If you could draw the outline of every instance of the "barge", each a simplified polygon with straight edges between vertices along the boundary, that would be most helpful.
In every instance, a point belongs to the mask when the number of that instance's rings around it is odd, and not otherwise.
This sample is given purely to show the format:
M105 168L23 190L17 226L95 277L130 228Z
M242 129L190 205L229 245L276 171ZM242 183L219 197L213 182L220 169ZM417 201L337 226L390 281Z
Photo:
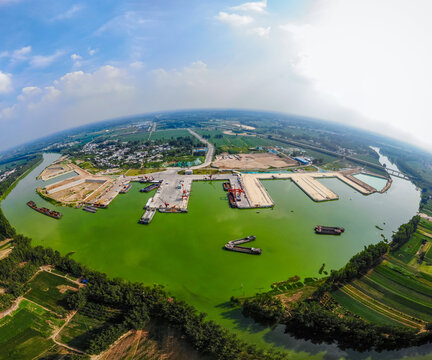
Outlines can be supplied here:
M179 208L174 206L172 207L161 207L157 210L161 213L187 213L188 211L188 209Z
M235 196L232 192L229 192L228 195L229 204L231 208L236 208L237 206Z
M36 211L48 216L56 219L60 219L62 216L62 214L61 213L44 207L38 208L35 202L34 201L31 201L27 202L27 205Z
M91 213L96 213L98 209L96 207L87 205L83 207L83 210Z
M124 194L128 192L130 189L132 185L129 182L127 185L123 186L123 187L120 191L120 193Z
M314 230L317 234L336 235L340 235L346 230L342 227L334 227L317 225Z
M155 189L158 189L161 185L161 180L160 182L154 183L142 189L140 189L140 192L149 192Z
M255 255L260 255L263 251L259 248L240 246L238 245L248 242L253 241L257 238L254 236L249 236L244 238L236 240L230 241L226 244L225 244L224 248L227 250L232 251L244 253Z
M140 224L149 224L152 220L156 212L156 210L154 209L148 209L140 219L138 222Z

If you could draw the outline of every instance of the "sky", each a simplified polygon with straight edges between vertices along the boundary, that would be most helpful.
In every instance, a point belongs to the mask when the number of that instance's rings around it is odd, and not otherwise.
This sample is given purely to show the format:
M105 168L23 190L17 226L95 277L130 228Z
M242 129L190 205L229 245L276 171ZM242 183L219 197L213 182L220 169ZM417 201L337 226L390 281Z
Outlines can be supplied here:
M432 23L429 18L432 11L432 0L268 0L246 2L241 0L90 0L0 0L0 150L65 129L107 119L155 111L198 108L235 108L279 111L335 121L388 135L432 151L430 136L432 132Z

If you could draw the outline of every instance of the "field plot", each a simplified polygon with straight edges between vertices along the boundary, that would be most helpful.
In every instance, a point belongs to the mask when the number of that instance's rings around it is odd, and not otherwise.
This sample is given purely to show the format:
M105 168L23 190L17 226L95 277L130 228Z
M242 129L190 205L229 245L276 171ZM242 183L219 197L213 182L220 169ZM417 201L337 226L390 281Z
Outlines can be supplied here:
M230 150L231 153L242 153L249 152L249 149L259 146L285 146L287 145L276 141L253 136L231 135L225 134L219 130L195 130L199 135L208 137L209 142L211 143L221 152Z
M192 136L188 131L184 129L179 129L181 130L159 130L152 133L150 140L169 140L173 138L184 137L192 137Z
M52 340L48 339L54 328L61 325L62 321L48 311L24 299L20 304L18 310L0 320L0 359L11 360L32 359L45 352L53 345Z
M67 291L76 291L79 286L66 279L50 273L49 272L41 271L29 284L31 290L24 296L28 299L31 300L52 311L60 315L64 315L65 311L61 303L64 298Z
M407 243L394 253L388 255L386 259L372 271L360 279L355 280L332 293L333 298L343 307L369 321L381 324L387 324L396 322L400 325L416 328L423 328L427 323L432 322L432 276L423 271L423 267L430 267L425 263L430 255L431 240L428 236L432 225L422 220L416 232Z
M248 154L239 154L235 155L223 154L217 156L215 160L212 164L212 166L223 169L260 169L277 168L281 168L298 165L297 161L293 160L289 158L282 158L274 154L270 153L250 153Z

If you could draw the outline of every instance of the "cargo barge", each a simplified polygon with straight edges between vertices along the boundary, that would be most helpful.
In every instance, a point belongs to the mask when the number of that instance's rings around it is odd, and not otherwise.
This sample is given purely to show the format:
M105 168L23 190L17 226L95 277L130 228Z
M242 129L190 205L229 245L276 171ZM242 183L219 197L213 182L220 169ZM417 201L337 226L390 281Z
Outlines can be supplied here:
M172 206L174 207L161 207L157 210L161 213L187 213L188 211L188 209L179 208Z
M248 242L253 241L257 238L254 236L249 236L244 238L236 240L230 241L226 244L225 244L224 248L227 250L232 251L244 253L255 255L259 255L263 252L260 248L248 247L240 246L238 245Z
M92 206L89 206L87 205L83 207L83 210L91 213L96 213L98 209L96 207Z
M140 192L149 192L155 189L157 189L161 186L161 182L156 182L158 183L154 183L142 189L140 189Z
M156 212L156 210L154 209L148 209L140 219L138 222L140 224L149 224L152 220Z
M123 186L123 187L120 191L120 193L124 194L128 192L130 189L132 185L129 182L127 185Z
M232 192L229 192L228 195L229 204L231 208L236 208L237 206L235 196Z
M104 209L108 207L108 205L96 203L92 203L88 205L95 207L96 208L102 208Z
M228 182L223 182L223 189L224 191L228 191L230 187L230 183Z
M54 211L44 207L39 208L37 207L35 202L34 201L31 201L27 202L27 205L36 211L48 216L56 219L60 219L62 216L62 214L60 212Z
M314 230L317 234L336 235L340 235L346 230L342 227L334 227L317 225Z

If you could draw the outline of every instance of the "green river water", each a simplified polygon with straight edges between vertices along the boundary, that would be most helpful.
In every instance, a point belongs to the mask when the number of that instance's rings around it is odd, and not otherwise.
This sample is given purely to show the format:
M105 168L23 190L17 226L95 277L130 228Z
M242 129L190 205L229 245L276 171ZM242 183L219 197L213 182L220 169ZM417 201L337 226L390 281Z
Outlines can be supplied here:
M44 154L44 161L18 184L2 203L3 212L17 231L32 238L35 245L49 246L65 254L73 252L73 258L112 277L119 277L148 284L163 284L169 292L191 304L217 322L238 333L240 337L253 343L283 346L296 358L363 358L364 354L342 352L334 346L316 345L284 335L282 327L271 330L265 329L242 317L239 310L229 308L229 297L251 295L269 288L272 282L284 280L293 275L316 277L323 262L326 270L340 268L353 255L369 244L379 242L382 234L388 239L399 225L410 219L418 210L420 192L409 182L395 178L388 193L365 196L336 179L319 180L340 196L340 200L316 204L289 180L264 181L264 185L277 205L273 209L241 210L229 208L221 182L193 182L188 214L156 214L151 224L147 226L136 223L143 213L143 208L151 194L139 193L141 184L135 183L127 194L120 194L109 207L94 214L70 208L56 208L64 214L62 220L56 220L35 212L25 204L32 199L40 206L55 207L42 199L35 193L35 188L45 183L35 179L45 167L59 157L55 154ZM253 245L263 250L261 257L224 251L222 247L227 241L247 236L254 235L258 238ZM316 236L313 230L316 224L344 226L346 230L342 236ZM389 353L390 359L397 355Z

